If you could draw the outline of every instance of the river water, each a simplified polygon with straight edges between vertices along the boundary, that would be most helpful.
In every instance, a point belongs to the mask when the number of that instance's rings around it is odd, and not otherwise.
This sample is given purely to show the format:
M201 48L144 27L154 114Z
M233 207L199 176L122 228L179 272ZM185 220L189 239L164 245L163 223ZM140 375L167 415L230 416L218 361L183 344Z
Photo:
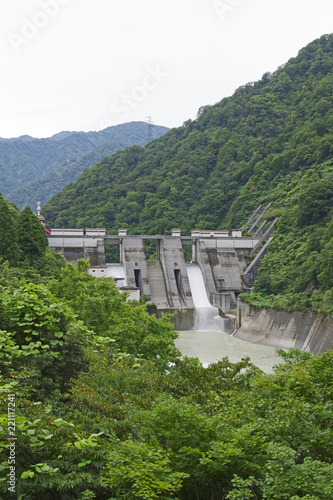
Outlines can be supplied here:
M179 336L175 343L183 356L194 357L198 357L200 361L205 366L220 360L224 357L228 357L230 361L234 363L240 361L242 357L249 356L254 364L267 373L272 373L274 365L279 364L283 360L276 353L276 348L268 346L253 344L221 332L215 331L204 331L193 330L189 331L179 331Z
M200 362L205 366L218 361L227 356L232 363L240 361L242 357L248 356L254 364L267 373L272 373L274 365L279 364L282 360L276 353L276 348L269 346L259 345L250 343L232 336L224 332L228 329L226 323L228 320L220 317L218 309L212 306L209 301L201 269L197 264L188 264L186 265L195 311L195 319L194 330L188 331L181 331L178 338L175 342L183 356L194 357L199 358Z
M195 307L195 330L179 332L179 336L175 343L183 356L193 357L197 357L204 366L211 364L220 360L224 357L228 357L232 363L240 361L242 357L249 356L254 364L267 373L271 373L274 365L280 363L282 358L276 355L275 347L253 344L229 335L225 333L227 320L220 317L218 309L212 306L209 302L203 277L201 270L197 264L186 264L193 300ZM107 272L106 276L125 280L125 270L123 264L107 264Z

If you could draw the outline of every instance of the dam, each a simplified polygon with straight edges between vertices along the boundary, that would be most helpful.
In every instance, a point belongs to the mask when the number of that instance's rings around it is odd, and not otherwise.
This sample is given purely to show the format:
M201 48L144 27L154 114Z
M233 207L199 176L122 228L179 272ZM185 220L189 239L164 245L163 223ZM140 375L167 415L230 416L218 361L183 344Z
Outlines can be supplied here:
M250 289L245 279L248 266L248 257L260 242L260 237L243 237L240 230L226 231L192 231L190 236L182 236L179 230L174 230L170 236L152 235L128 235L126 229L120 229L116 235L105 235L105 229L97 228L84 229L53 229L48 237L49 245L64 256L66 260L75 264L79 258L90 258L91 273L98 277L111 276L129 290L138 290L140 295L145 295L148 302L152 304L158 317L166 312L172 313L176 329L186 330L208 324L221 331L232 332L235 327L235 317L230 314L236 306L238 293ZM119 249L119 262L115 263L105 264L105 249L106 245L117 245ZM155 248L153 255L147 255L146 242Z
M90 228L80 229L58 228L52 229L48 235L49 246L64 256L67 261L76 264L78 259L89 259L91 264L90 273L97 277L113 277L121 291L128 290L136 300L144 295L153 312L160 316L167 312L172 314L175 327L180 330L189 330L193 328L212 328L229 333L235 332L237 325L236 317L237 297L241 292L250 291L262 259L266 253L274 231L274 225L278 218L271 221L263 219L272 203L265 206L260 205L241 229L211 230L192 230L190 235L182 235L179 229L172 230L171 235L128 235L126 229L119 229L117 234L106 234L105 228ZM119 261L106 264L105 258L106 245L117 245Z
M317 354L333 348L333 318L309 312L305 314L297 312L291 314L267 310L256 310L240 300L238 296L241 292L250 291L262 259L266 253L273 235L276 220L264 223L261 216L268 209L260 206L242 229L221 231L193 230L189 236L182 236L180 230L174 230L170 236L156 235L128 235L126 229L119 229L117 234L107 235L105 229L98 228L80 229L52 229L48 237L49 245L74 265L81 258L90 259L91 267L89 272L96 277L113 277L119 289L130 294L130 299L138 300L144 295L152 312L159 317L170 312L176 330L187 330L224 332L259 346L268 345L283 348L297 348ZM117 262L105 264L105 249L107 245L117 245L119 257ZM243 236L245 229L250 236ZM147 253L147 242L150 249Z

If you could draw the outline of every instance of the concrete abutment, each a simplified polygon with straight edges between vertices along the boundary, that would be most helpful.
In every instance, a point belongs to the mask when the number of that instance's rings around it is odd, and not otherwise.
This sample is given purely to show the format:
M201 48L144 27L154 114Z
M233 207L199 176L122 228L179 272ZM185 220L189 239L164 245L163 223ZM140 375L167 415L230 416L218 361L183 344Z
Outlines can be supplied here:
M295 348L315 354L333 349L333 318L311 312L302 313L297 311L292 313L270 309L261 309L250 305L239 299L237 309L237 320L239 328L235 336L243 340L264 345L269 345L280 348L285 349Z

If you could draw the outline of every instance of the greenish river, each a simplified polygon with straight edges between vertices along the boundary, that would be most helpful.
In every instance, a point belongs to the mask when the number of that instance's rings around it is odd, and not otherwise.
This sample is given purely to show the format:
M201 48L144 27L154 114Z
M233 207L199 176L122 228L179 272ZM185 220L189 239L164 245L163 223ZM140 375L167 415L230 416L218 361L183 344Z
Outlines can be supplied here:
M224 357L228 357L230 361L234 363L240 361L242 357L248 356L254 364L267 373L272 373L272 369L274 365L278 364L283 361L276 353L276 348L268 346L253 344L221 332L213 331L202 331L193 330L189 331L179 331L179 338L174 342L181 352L183 356L193 357L197 357L204 366L211 364L220 360Z

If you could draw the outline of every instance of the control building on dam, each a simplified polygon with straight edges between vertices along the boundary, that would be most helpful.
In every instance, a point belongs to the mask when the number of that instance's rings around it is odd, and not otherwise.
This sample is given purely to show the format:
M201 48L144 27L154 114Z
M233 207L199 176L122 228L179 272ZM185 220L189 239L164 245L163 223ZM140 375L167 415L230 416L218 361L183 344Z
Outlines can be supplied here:
M126 229L120 229L117 235L106 235L104 229L97 228L85 229L53 229L48 237L50 246L63 255L66 260L75 264L79 258L89 258L91 264L90 273L98 277L112 277L121 284L121 290L136 291L147 296L149 302L155 304L158 317L166 312L173 314L175 326L179 329L193 329L195 308L199 306L192 287L201 286L190 282L189 276L194 268L203 276L199 279L205 289L202 293L206 295L210 305L218 309L221 316L229 319L225 323L226 331L232 331L235 327L235 318L230 314L235 306L237 293L248 290L255 277L257 269L271 239L274 222L268 228L262 227L250 237L242 237L242 230L220 231L192 231L191 236L182 236L180 230L174 230L171 236L151 235L128 235ZM105 264L105 245L119 245L119 263ZM156 257L152 259L146 256L145 244L149 242L151 248L153 241L156 246ZM187 246L192 248L185 252L191 262L187 265L184 252ZM248 266L249 256L257 255Z

